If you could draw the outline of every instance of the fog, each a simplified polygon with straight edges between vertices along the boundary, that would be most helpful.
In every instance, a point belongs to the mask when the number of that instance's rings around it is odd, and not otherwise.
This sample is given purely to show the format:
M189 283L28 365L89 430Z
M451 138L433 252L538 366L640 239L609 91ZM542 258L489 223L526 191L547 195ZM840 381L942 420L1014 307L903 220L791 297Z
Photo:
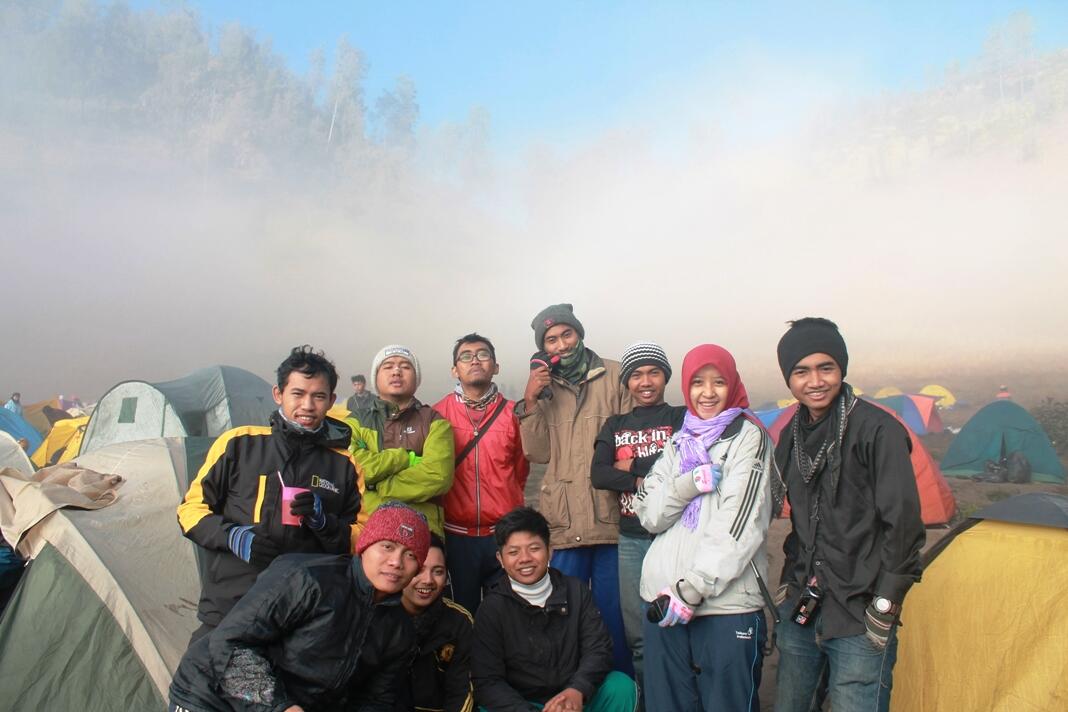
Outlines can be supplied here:
M711 340L733 350L756 402L784 395L773 352L788 319L816 314L837 320L850 346L851 379L867 389L903 380L947 383L979 371L1001 381L1021 372L1053 394L1062 394L1068 343L1066 205L1068 178L1068 50L1038 51L1031 43L1031 19L1019 14L992 28L987 45L936 74L922 90L872 95L834 77L811 77L779 58L748 56L696 86L669 86L640 113L566 146L535 138L516 151L493 149L493 109L474 106L465 122L428 126L419 120L419 87L403 76L382 96L366 96L363 82L370 59L341 38L331 67L318 54L307 74L295 75L265 39L237 27L211 28L181 5L149 13L109 5L15 1L0 5L0 234L6 302L0 321L0 392L22 391L25 403L62 393L93 401L121 379L166 380L214 362L242 366L267 378L292 345L310 343L326 351L343 375L368 371L374 352L387 343L409 344L423 362L422 399L434 401L448 388L452 341L474 329L494 339L508 395L519 396L534 345L529 321L546 304L570 301L587 329L586 345L612 359L638 338L660 341L678 365L688 347Z

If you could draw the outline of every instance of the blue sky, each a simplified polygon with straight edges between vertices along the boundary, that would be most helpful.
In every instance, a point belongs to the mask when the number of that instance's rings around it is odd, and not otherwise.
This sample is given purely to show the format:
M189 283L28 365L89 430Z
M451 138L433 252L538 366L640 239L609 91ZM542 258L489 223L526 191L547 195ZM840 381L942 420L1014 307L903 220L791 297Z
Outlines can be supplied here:
M495 144L512 146L538 141L568 143L602 130L681 110L687 92L708 93L731 81L761 81L759 73L782 74L781 82L796 83L796 77L832 83L858 96L925 86L952 61L968 62L978 55L992 25L1023 9L1034 18L1036 45L1043 48L1068 45L1068 2L895 2L891 3L789 2L314 2L189 0L212 28L235 21L252 30L259 40L269 40L295 70L305 71L310 51L321 46L329 59L342 34L365 53L370 65L367 96L374 97L400 74L411 76L417 87L422 120L427 125L463 121L473 106L489 110Z

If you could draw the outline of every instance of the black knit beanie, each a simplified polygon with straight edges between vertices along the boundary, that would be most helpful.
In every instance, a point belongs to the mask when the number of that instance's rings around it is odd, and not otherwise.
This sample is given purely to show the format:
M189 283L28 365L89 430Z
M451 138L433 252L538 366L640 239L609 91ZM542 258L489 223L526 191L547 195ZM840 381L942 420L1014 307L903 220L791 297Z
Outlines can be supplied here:
M567 303L548 306L537 314L531 323L534 333L536 348L541 351L544 347L543 342L546 331L553 326L562 323L572 326L578 333L580 338L584 338L584 329L581 323L574 315L572 305Z
M620 382L625 385L628 383L630 375L639 367L651 365L661 368L665 375L665 383L670 380L672 371L665 352L660 346L652 342L640 341L631 345L624 351L620 361L621 367Z
M785 380L789 384L791 370L802 360L813 353L825 353L832 357L841 369L843 379L846 375L848 363L848 354L845 342L835 323L823 318L806 317L793 322L791 327L781 338L777 348L778 361Z

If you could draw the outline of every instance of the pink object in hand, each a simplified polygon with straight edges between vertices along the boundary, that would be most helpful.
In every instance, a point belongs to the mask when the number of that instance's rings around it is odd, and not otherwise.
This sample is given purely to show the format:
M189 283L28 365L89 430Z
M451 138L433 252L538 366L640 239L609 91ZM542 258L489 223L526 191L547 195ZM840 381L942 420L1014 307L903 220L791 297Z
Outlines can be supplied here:
M296 526L300 526L304 517L291 514L291 506L294 499L299 493L311 491L307 488L282 486L282 521L283 525Z

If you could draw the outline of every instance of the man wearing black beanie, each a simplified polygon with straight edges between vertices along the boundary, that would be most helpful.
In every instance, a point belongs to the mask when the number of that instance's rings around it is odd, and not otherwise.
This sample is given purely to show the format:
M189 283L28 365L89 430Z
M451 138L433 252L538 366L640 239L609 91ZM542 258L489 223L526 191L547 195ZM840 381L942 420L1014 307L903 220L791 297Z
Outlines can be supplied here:
M827 669L827 691L834 711L888 710L897 645L896 628L905 594L921 574L919 554L925 539L907 432L888 412L856 398L845 378L849 355L837 325L827 319L807 317L793 322L778 344L778 360L786 383L799 405L789 425L782 432L775 456L790 498L792 529L784 544L785 559L777 601L782 622L777 631L780 659L777 678L776 712L807 712L820 694L820 677Z

